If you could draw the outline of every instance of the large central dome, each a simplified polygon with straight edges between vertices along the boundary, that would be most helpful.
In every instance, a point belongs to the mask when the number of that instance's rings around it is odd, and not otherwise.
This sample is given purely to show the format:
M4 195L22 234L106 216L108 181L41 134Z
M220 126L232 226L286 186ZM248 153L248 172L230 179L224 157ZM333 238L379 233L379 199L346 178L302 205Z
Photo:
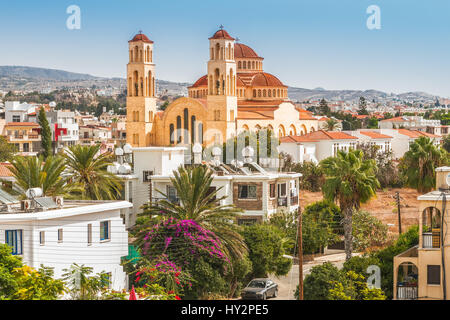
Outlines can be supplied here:
M236 43L234 52L235 54L235 58L260 58L256 52L253 49L246 45L240 43Z

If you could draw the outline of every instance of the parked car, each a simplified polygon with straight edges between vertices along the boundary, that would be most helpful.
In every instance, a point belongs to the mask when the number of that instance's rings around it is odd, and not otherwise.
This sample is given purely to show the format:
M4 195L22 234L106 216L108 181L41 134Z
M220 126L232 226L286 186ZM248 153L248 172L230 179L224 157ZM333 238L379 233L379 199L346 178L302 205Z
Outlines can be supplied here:
M242 290L241 296L243 300L252 299L265 300L270 297L277 297L278 293L278 284L267 278L260 278L254 279Z

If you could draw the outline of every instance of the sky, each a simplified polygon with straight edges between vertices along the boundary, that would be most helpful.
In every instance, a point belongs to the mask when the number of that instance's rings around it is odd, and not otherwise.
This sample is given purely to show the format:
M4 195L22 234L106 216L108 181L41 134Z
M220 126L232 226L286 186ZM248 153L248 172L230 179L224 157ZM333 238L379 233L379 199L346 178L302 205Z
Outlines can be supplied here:
M222 1L204 0L57 0L18 0L12 1L0 0L0 65L21 65L57 69L106 77L126 77L126 65L128 61L128 41L141 29L154 43L154 57L158 79L192 83L206 73L209 43L208 39L222 25L232 35L264 57L264 70L275 75L286 85L311 89L319 87L331 90L351 89L356 90L372 89L395 93L421 91L450 98L450 0L413 1L409 0L258 0L226 0ZM70 15L66 11L71 4L80 7L81 29L71 30L67 28L66 22ZM380 7L380 29L369 29L366 22L370 16L366 11L371 4Z

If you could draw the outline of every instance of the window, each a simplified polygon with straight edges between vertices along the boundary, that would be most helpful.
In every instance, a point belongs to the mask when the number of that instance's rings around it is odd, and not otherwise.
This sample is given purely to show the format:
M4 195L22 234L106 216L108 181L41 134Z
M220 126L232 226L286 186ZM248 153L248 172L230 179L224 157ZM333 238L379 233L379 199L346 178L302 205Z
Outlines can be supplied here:
M110 240L110 221L104 221L100 222L100 241L103 241Z
M153 175L153 171L143 171L143 182L150 182L151 177L149 177Z
M270 198L275 198L276 196L276 187L275 183L271 184L270 185Z
M58 229L58 242L61 243L63 242L63 229Z
M166 186L166 192L169 201L173 203L177 203L178 200L177 195L176 189L172 186Z
M427 284L430 285L440 285L440 265L428 265L427 268Z
M40 245L45 245L45 231L41 231L40 234Z
M12 249L12 254L15 255L22 255L23 253L23 246L22 239L23 231L21 230L6 230L6 232L5 243L11 247Z
M91 245L92 243L92 224L88 224L87 227L87 239L88 245Z
M281 197L286 197L287 195L287 187L286 183L281 183L283 184L278 184L278 196Z
M241 199L256 199L256 186L254 185L239 185L238 190L238 198Z
M20 120L21 120L19 115L13 115L12 118L12 122L20 122Z

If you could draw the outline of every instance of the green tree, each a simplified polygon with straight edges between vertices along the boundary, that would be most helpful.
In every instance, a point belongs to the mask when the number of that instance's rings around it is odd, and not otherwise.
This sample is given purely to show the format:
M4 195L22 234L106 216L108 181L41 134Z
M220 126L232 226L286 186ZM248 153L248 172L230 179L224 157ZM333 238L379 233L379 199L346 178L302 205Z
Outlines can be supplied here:
M370 129L378 129L378 119L374 117L370 117L372 118L369 118L368 125L367 127Z
M37 157L29 157L15 156L12 162L12 167L10 170L14 176L17 184L22 190L24 196L29 188L42 188L44 196L50 196L65 195L69 193L73 188L66 183L66 179L63 177L63 173L66 167L64 158L57 156L50 156L44 161L43 156Z
M325 115L329 115L331 110L330 109L326 100L323 98L320 102L319 106L319 110L320 114Z
M44 107L40 108L38 118L38 122L41 128L41 143L42 151L41 151L44 158L45 159L53 154L52 147L52 134L46 114Z
M333 287L329 290L330 300L386 300L386 297L381 289L373 288L369 288L366 281L364 276L353 271L349 271L344 273L344 279L342 282L336 281L332 281Z
M450 135L448 135L444 137L443 143L443 147L446 151L450 153Z
M229 258L241 258L248 252L244 241L238 230L239 228L235 222L236 219L242 211L231 205L220 205L220 202L224 200L226 196L220 197L216 197L222 188L211 188L213 177L213 172L204 166L198 166L191 168L179 167L174 173L171 183L176 190L179 201L173 202L166 200L161 200L144 206L144 210L143 215L149 216L166 217L170 217L181 220L193 220L204 228L215 233L223 244L223 250ZM162 191L156 190L160 193L167 199L170 197Z
M274 274L277 276L287 275L292 265L292 261L290 259L283 257L285 253L282 242L283 236L280 230L273 225L265 224L255 224L250 226L246 226L242 232L244 238L249 250L249 257L252 263L252 271L250 276L254 278L259 278L266 277L270 274Z
M406 184L411 187L416 189L420 192L424 193L434 189L436 176L435 173L435 169L440 166L448 164L449 160L449 156L446 151L434 145L434 141L427 137L421 136L412 143L408 152L405 153L400 165L402 174L405 178Z
M290 169L295 172L301 173L303 175L300 178L300 188L306 190L313 192L317 192L321 190L321 185L322 187L325 177L322 168L318 164L311 162L304 162L302 163L298 163L292 166Z
M330 289L334 288L333 281L339 282L343 282L344 278L342 274L339 269L330 262L327 262L323 264L312 268L310 274L307 275L304 280L304 300L330 300L331 298ZM298 287L294 297L298 298Z
M121 180L114 174L107 171L108 165L112 164L113 158L112 153L107 153L99 154L101 145L97 144L92 146L75 145L70 147L63 156L66 161L68 175L71 183L75 184L79 188L81 198L85 199L100 200L113 200L119 198L122 187Z
M19 285L17 279L13 274L13 270L22 267L22 261L20 257L11 254L12 250L8 245L4 244L0 244L0 300L8 299L10 297L18 290Z
M302 217L302 225L303 247L304 253L309 254L318 253L326 246L338 240L338 228L341 218L341 213L339 208L333 203L325 200L323 201L319 201L309 205L305 208Z
M323 169L326 177L322 189L325 199L333 202L337 200L344 216L343 223L344 228L346 259L351 259L353 248L352 225L352 219L353 211L359 209L361 203L367 202L376 194L376 190L380 185L375 175L376 169L376 164L374 160L363 160L363 151L357 150L351 150L348 152L338 151L336 156L325 159L320 163Z
M0 136L0 162L4 162L13 160L14 155L17 151L16 147L12 144L8 143L7 138L3 136Z
M336 119L330 118L331 119L327 119L325 125L325 130L328 131L335 131L338 127L338 123L339 123Z
M103 289L108 286L108 275L103 272L95 275L91 275L93 272L93 268L83 265L79 265L75 263L68 268L63 269L64 274L62 275L62 279L66 284L69 290L69 292L73 300L98 300Z
M358 114L361 115L367 115L369 114L367 110L367 103L365 98L361 96L359 100L359 107Z
M360 210L356 212L353 216L353 245L355 250L362 251L369 249L371 247L380 247L386 244L388 235L388 226L383 224L380 220L370 214L369 212Z

